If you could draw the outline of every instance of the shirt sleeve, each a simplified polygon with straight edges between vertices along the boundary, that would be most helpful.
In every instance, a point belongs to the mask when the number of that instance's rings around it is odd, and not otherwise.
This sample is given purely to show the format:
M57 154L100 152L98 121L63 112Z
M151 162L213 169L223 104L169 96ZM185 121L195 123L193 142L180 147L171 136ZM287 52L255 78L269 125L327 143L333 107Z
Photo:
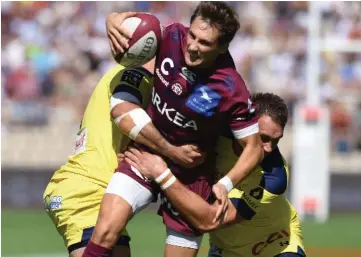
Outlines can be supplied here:
M141 86L142 87L151 87L151 79L152 75L150 72L149 74L142 69L142 72L137 68L133 69L125 69L120 79L120 83L114 87L114 89L111 93L110 104L112 108L123 101L130 102L142 106L144 101L145 96L142 92L148 91L146 90L142 90ZM144 79L145 75L147 78L146 80Z
M241 76L238 73L233 75L232 83L234 83L235 90L225 106L224 111L227 111L229 115L230 127L232 131L235 138L238 139L244 138L250 135L258 133L259 129L255 110L254 105L251 100L249 92Z

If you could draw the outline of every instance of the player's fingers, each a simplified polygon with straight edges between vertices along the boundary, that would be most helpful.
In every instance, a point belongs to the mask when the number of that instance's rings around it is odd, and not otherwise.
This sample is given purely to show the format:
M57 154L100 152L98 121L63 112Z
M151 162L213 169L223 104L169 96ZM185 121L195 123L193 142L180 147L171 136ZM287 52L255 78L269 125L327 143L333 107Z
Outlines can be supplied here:
M138 165L136 165L138 164L134 162L130 159L126 157L125 157L124 161L125 160L128 164L132 166L138 170L140 170Z
M134 162L138 164L140 164L139 159L139 158L130 151L129 150L125 152L126 159L127 158L128 158Z
M217 222L221 217L223 208L222 204L219 204L216 212L216 216L214 217L213 222Z
M117 39L113 34L109 33L108 35L115 48L115 50L116 50L121 53L124 53L124 49L123 48L119 43Z
M136 12L130 11L122 13L124 14L124 19L132 17L136 15Z
M216 214L213 220L213 222L216 222L220 219L223 212L223 205L218 199L219 204L217 209Z
M228 201L227 196L224 196L224 202L223 213L226 213L228 209Z
M190 155L191 155L192 158L197 158L202 156L202 153L198 152L193 150Z
M140 157L142 154L138 149L134 147L130 147L129 150L130 152L138 158L140 158Z
M190 143L190 147L193 151L200 152L201 152L199 147L197 145L191 144Z
M122 27L118 30L119 32L123 37L126 41L130 39L131 39L132 35L132 33L128 31L128 30L123 27Z
M108 40L109 42L110 47L112 55L115 56L116 56L117 52L115 49L115 48L111 40Z
M131 34L129 31L122 27L121 28L113 32L112 32L121 46L126 49L129 48L128 40L130 39L132 35Z

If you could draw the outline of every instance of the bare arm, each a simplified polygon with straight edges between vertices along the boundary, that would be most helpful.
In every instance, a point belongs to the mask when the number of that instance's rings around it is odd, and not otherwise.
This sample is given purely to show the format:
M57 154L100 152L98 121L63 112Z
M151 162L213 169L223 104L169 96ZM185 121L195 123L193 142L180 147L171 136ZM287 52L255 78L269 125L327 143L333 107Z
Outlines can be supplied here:
M174 181L171 185L166 187L165 184L174 176L171 172L159 182L159 183L166 195L168 200L175 206L178 211L182 214L198 229L207 232L219 228L222 226L239 222L243 220L237 213L236 209L231 203L226 216L219 221L215 221L214 218L219 207L217 202L212 205L208 203L198 195L186 188L181 182L176 179ZM161 157L132 147L130 147L128 151L125 152L125 160L140 171L145 176L152 179L158 180L160 176L168 167Z
M240 222L244 219L238 214L236 209L229 199L229 206L226 215L217 221L214 218L216 215L219 205L217 202L211 205L208 203L198 195L188 189L177 179L171 186L164 190L168 200L174 205L179 212L187 218L190 223L198 229L204 232L208 232L225 226Z
M264 154L262 147L262 143L258 133L237 140L240 145L242 146L243 150L238 160L231 170L229 171L227 175L231 180L234 185L238 184L244 178L253 170L256 165L262 161Z
M160 133L155 127L151 121L145 125L134 139L138 143L142 144L148 147L152 150L160 154L169 158L173 158L174 152L176 151L176 147L168 142ZM136 125L131 116L125 114L131 111L141 107L139 105L129 102L122 102L114 107L111 112L113 118L124 116L117 124L119 128L124 134L129 135L130 131Z

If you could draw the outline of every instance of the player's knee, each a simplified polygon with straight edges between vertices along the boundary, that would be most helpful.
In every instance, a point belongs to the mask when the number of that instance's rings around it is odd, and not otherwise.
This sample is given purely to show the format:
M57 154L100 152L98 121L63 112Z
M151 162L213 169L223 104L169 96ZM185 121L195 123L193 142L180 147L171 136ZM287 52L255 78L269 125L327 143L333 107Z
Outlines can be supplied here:
M106 248L112 248L115 244L119 236L119 231L115 230L111 223L104 223L100 224L97 224L92 236L92 240L94 243Z
M81 247L83 248L79 248L70 252L69 255L69 257L82 257L83 253L85 249L85 247Z

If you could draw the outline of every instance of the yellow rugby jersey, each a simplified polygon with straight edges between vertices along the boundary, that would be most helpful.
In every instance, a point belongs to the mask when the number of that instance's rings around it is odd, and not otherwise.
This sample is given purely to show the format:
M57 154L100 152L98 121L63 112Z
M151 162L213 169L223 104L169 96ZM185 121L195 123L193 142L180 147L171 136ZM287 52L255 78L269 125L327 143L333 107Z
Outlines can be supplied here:
M260 165L253 171L229 193L229 198L239 213L245 220L239 223L210 233L210 239L212 244L221 249L229 252L223 256L274 256L284 251L299 253L304 256L304 248L302 240L302 233L296 211L284 195L288 183L289 173L288 167L278 148L266 156ZM233 166L239 157L233 151L232 144L232 140L225 137L221 137L218 142L217 150L218 148L217 164L218 178L224 176Z
M113 173L117 166L117 160L116 153L127 145L130 139L121 132L114 122L111 116L110 97L117 92L124 92L132 97L136 97L144 108L149 102L152 86L152 74L144 68L128 68L118 65L106 73L95 88L84 113L78 133L73 155L69 157L66 164L56 171L52 179L60 179L70 173L74 173L85 177L89 180L103 185L108 183Z

